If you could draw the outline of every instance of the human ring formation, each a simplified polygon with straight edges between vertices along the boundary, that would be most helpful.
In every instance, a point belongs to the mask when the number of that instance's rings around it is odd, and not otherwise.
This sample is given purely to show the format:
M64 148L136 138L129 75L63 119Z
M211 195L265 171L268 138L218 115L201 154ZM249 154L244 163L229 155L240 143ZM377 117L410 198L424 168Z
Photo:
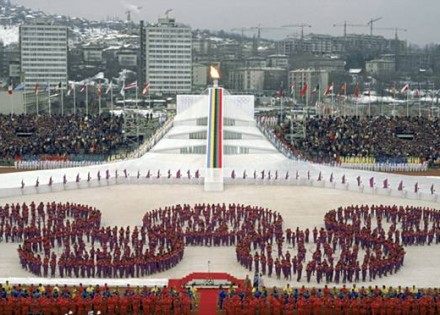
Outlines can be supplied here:
M141 226L131 227L101 226L101 212L89 206L69 203L7 204L0 208L0 240L4 242L19 242L18 253L22 268L43 277L116 278L143 277L170 269L183 259L185 246L236 246L236 261L251 271L272 277L330 283L369 281L395 273L401 268L404 262L405 246L440 243L440 211L432 209L412 206L365 205L342 207L325 213L323 227L303 230L284 227L282 215L277 212L266 208L236 204L216 204L176 205L149 211L144 215Z

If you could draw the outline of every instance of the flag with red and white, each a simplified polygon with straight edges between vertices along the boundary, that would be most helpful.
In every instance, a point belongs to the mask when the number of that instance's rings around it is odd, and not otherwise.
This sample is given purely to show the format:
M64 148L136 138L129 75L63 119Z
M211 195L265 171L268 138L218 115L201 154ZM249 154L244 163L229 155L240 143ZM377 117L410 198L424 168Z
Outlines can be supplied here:
M102 90L101 81L99 81L97 91L98 96L101 97L102 93Z
M338 96L341 96L345 94L346 92L346 83L343 83L341 86L340 90L338 94Z
M300 95L301 97L305 95L307 91L308 87L307 82L305 82L301 90L300 91Z
M75 86L74 82L73 84L72 82L69 86L68 90L66 94L68 97L72 92L73 90L74 92Z
M408 83L406 84L401 88L400 93L402 94L407 92L408 90L409 92L409 85Z
M151 85L149 80L143 87L142 93L143 95L147 95L149 93L150 85Z
M13 83L12 79L9 79L8 86L8 94L11 95L13 94Z
M82 93L87 91L87 85L84 83L80 90L81 94Z
M34 87L34 91L35 95L38 95L39 93L39 87L40 89L39 83L36 83Z
M331 83L327 88L324 94L324 96L329 96L333 91L333 83Z
M129 84L124 86L124 90L128 90L137 88L138 87L137 82L138 81L135 81Z
M313 88L312 94L315 94L319 92L320 89L319 82L314 89Z
M355 89L354 93L355 97L359 97L360 93L358 82L357 84L356 82Z
M290 93L292 97L293 96L295 91L295 82L291 85L290 89Z

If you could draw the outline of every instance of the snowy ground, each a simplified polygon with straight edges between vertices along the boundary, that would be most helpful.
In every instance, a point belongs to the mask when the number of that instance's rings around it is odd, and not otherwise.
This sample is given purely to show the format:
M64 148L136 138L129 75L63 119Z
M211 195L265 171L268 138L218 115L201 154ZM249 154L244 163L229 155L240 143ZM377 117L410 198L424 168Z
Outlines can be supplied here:
M211 193L203 192L203 185L118 185L35 195L19 196L1 199L0 203L41 201L72 202L87 204L98 208L103 212L102 224L113 226L140 225L144 213L149 210L169 205L186 203L193 204L202 202L211 203L237 203L262 206L280 212L284 219L285 227L300 228L322 226L325 212L339 206L355 204L381 204L416 205L440 208L438 203L376 195L371 195L340 190L295 186L237 185L227 185L224 192ZM434 246L407 247L404 268L395 275L379 279L372 283L368 282L358 285L375 285L410 286L414 285L423 287L438 286L440 271L437 265L440 260L440 245ZM184 259L174 268L147 279L156 279L179 278L195 271L208 271L208 261L210 261L210 272L228 272L239 278L244 278L249 272L235 261L235 247L186 247ZM39 282L38 278L20 268L16 251L17 244L0 243L0 283L6 278L20 277ZM267 278L264 281L266 286L284 286L286 281Z

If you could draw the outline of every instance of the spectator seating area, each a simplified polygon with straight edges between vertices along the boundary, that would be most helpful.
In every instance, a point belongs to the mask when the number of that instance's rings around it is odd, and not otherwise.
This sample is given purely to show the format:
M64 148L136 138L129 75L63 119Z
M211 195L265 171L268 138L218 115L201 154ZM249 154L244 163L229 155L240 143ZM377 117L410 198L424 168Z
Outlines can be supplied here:
M440 119L424 117L359 117L355 116L345 117L341 116L335 117L314 117L306 119L306 138L292 141L286 139L290 131L290 122L286 122L282 128L275 129L275 133L280 142L289 148L297 157L320 163L339 163L354 158L354 163L367 159L370 163L393 164L416 164L426 163L432 166L437 164L440 159ZM265 117L260 117L260 122L271 122L272 120ZM271 124L272 128L277 128Z

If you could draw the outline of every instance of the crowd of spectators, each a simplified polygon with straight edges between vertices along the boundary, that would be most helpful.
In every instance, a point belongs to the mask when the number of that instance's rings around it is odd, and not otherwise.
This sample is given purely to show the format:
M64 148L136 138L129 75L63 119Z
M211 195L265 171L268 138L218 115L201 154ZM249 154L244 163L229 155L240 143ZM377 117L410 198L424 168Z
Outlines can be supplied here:
M306 119L306 138L292 140L285 136L290 133L290 122L286 123L282 128L276 129L276 136L298 156L311 161L327 163L338 162L340 157L372 157L382 163L388 161L401 161L409 157L417 157L423 161L431 164L440 158L440 118L434 118L413 116L409 117L388 117L382 116L370 117L346 116L330 117L313 117Z
M438 289L418 289L414 287L397 288L372 286L359 288L354 285L350 289L344 286L339 288L330 288L326 286L322 288L293 288L287 284L283 289L275 287L269 290L265 288L253 287L235 288L231 287L227 290L221 287L218 296L218 309L226 311L226 315L239 314L271 314L282 315L305 314L326 314L330 315L351 314L440 314L440 293Z
M119 314L123 315L130 314L134 315L141 314L168 314L189 315L191 310L195 308L193 295L193 291L190 287L186 288L152 287L132 287L128 284L125 288L110 287L106 284L101 287L99 285L79 286L56 285L52 286L34 285L27 286L21 285L12 285L7 282L0 286L0 313L6 315L46 314L50 315L81 314L107 314L114 315Z
M0 115L0 160L18 160L27 157L33 157L37 158L44 157L49 158L54 156L61 160L65 159L70 155L108 155L120 148L125 148L127 144L124 139L123 130L123 120L122 116L103 114L94 116L90 115L48 115L22 114L20 115Z

